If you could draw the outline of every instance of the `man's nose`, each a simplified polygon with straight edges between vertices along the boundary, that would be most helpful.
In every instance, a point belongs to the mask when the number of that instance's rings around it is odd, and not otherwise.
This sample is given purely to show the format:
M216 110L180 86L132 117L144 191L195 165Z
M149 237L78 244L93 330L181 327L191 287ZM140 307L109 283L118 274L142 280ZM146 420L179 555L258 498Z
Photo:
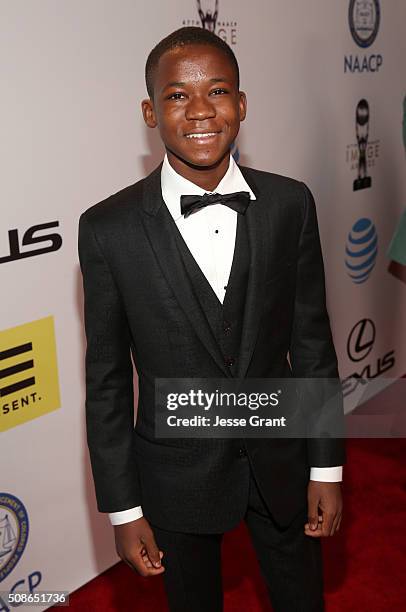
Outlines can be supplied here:
M189 120L203 120L209 118L215 117L216 114L214 106L208 98L204 96L192 96L189 100L186 110L186 118Z

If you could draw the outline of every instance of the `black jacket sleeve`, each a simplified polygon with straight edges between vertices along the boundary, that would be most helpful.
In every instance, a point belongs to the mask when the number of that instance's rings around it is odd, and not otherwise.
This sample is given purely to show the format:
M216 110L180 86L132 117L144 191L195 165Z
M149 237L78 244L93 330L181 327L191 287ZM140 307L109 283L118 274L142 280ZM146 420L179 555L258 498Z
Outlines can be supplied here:
M85 330L87 342L86 355L86 430L98 507L101 512L115 512L141 505L140 489L133 446L134 413L133 372L131 357L131 336L124 307L118 290L95 234L84 212L79 220L79 259L83 277Z
M289 352L293 375L297 378L312 379L307 388L310 392L304 401L305 411L313 410L313 424L317 429L318 423L314 420L324 416L320 411L324 406L330 413L340 432L343 424L343 401L336 356L326 304L324 269L315 204L312 194L303 183L303 222L298 249L297 278L294 319ZM310 467L330 467L345 464L345 444L343 438L319 436L312 435L308 439L308 458ZM313 407L311 401L312 395L315 401Z

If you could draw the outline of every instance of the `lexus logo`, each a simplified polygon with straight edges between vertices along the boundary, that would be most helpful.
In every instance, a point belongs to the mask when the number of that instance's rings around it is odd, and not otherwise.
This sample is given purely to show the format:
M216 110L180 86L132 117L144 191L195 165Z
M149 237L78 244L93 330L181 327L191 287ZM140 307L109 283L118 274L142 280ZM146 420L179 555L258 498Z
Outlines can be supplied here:
M371 319L363 319L355 324L350 333L347 343L347 353L350 359L355 362L358 362L366 358L371 351L375 340L376 330L374 323Z

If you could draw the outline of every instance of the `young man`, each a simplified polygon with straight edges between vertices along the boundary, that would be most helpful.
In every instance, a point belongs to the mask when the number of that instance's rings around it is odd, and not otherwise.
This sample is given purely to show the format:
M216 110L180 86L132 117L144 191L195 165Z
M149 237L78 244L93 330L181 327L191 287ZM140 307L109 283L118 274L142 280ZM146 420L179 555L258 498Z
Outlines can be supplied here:
M246 95L239 90L239 69L231 48L214 34L199 28L182 28L161 41L149 55L145 72L149 98L141 103L146 126L158 128L167 153L162 164L149 176L88 209L80 218L79 249L85 296L87 419L87 434L99 511L110 513L119 556L144 577L163 574L171 612L216 612L222 610L222 595L220 550L222 535L245 518L276 612L323 611L320 537L332 535L339 529L342 509L340 484L344 450L341 439L162 439L154 436L154 378L229 378L338 377L337 364L325 302L324 274L314 201L306 185L290 178L237 166L229 152L246 114ZM139 402L135 429L131 353L139 376ZM214 192L228 197L202 195Z

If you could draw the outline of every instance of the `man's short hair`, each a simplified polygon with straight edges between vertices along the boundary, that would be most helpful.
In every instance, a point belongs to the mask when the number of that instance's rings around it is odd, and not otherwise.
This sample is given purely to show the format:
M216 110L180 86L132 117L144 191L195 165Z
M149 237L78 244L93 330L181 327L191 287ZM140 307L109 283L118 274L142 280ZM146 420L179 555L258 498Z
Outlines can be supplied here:
M151 99L153 98L155 76L159 61L163 54L171 50L189 45L210 45L222 51L228 58L232 64L235 70L237 79L237 86L239 89L239 68L237 60L234 53L228 44L211 31L198 27L183 27L170 34L159 42L151 51L147 59L145 69L145 77L148 94Z

